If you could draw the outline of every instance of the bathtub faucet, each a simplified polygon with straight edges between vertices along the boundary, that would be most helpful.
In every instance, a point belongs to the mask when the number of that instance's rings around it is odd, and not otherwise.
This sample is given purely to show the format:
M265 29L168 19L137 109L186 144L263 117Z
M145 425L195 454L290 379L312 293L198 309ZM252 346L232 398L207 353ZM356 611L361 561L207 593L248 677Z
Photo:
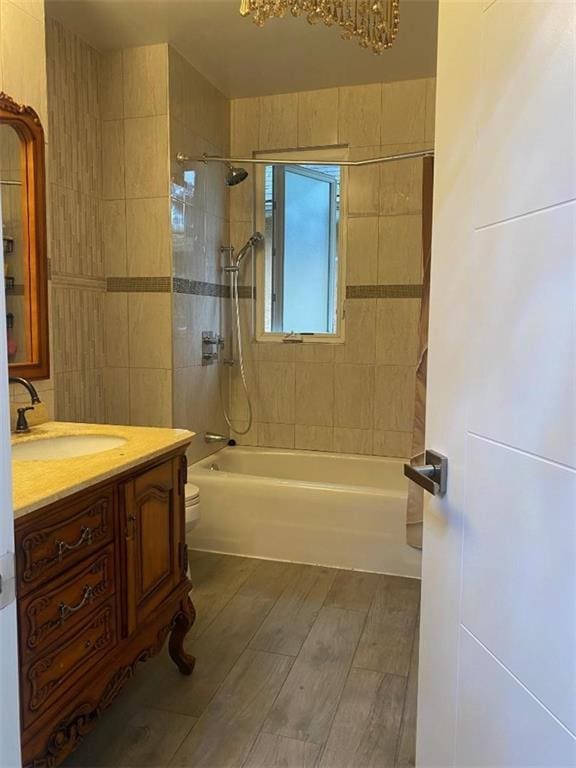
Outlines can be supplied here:
M227 443L229 438L223 435L215 433L211 433L207 432L204 439L206 443Z

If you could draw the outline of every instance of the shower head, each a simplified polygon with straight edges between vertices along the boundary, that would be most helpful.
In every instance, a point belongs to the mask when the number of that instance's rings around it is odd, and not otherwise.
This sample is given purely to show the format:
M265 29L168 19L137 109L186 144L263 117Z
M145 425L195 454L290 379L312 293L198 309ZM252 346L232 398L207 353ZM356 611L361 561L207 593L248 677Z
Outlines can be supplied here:
M245 169L240 167L236 167L231 164L228 164L228 169L226 174L225 181L226 185L230 187L234 186L244 181L248 177L248 173Z
M238 252L235 256L235 266L239 267L243 259L251 248L255 247L255 246L264 241L264 236L260 232L256 231L249 238L242 248Z

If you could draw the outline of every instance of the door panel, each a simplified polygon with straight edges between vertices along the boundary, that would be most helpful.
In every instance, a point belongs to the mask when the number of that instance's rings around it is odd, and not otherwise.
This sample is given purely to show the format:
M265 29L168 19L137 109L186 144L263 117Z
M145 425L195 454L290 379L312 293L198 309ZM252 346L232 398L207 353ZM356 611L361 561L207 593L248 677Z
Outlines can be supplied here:
M466 525L464 534L462 624L486 646L560 721L576 732L576 561L573 554L576 537L576 517L574 513L576 494L576 473L565 468L471 436L468 443L467 472L471 479L466 496Z
M483 12L479 33L482 50L481 90L482 116L477 148L479 197L475 223L479 227L554 205L576 197L576 157L574 137L576 90L571 79L571 50L574 46L574 2L521 0L497 0Z
M560 2L485 2L440 0L436 118L436 145L426 446L449 457L447 495L430 499L424 514L423 575L417 748L417 765L431 767L573 766L576 738L565 725L574 726L575 571L574 566L576 492L575 369L576 288L574 266L575 218L574 214L575 170L574 94L576 90L576 4Z
M460 658L461 662L461 690L455 764L459 768L480 768L478 766L528 768L534 766L541 768L556 768L574 766L576 759L575 741L566 730L508 671L483 649L464 629L461 636Z
M569 223L576 221L576 203L571 203L478 231L476 238L476 247L472 265L472 295L470 337L470 384L469 429L498 441L565 464L576 465L576 323L567 321L567 308L576 301L576 245L574 229Z

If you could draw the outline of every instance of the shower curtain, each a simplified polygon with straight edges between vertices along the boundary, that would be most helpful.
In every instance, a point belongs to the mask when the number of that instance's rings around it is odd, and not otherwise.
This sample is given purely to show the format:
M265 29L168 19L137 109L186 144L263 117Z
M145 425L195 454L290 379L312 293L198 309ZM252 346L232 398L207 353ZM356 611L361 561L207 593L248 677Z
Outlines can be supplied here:
M427 368L428 334L430 279L432 220L433 166L434 161L432 157L423 159L422 214L422 292L419 327L419 340L415 390L415 401L412 446L412 455L416 463L422 463L418 456L425 451L426 382ZM406 539L409 546L422 549L423 489L410 481L408 492L406 522Z

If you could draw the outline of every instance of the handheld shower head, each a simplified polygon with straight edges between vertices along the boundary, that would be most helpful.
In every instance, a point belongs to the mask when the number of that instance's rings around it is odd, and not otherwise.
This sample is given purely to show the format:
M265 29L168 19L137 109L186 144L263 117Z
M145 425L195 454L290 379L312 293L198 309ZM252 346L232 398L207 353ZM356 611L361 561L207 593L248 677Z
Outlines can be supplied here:
M235 257L235 266L239 267L242 261L250 249L254 247L260 243L264 241L264 236L259 231L255 231L249 238L243 247L238 252Z
M228 164L228 169L226 174L225 181L226 185L230 187L234 186L244 181L248 177L248 173L245 169L240 167L236 167L231 164Z

